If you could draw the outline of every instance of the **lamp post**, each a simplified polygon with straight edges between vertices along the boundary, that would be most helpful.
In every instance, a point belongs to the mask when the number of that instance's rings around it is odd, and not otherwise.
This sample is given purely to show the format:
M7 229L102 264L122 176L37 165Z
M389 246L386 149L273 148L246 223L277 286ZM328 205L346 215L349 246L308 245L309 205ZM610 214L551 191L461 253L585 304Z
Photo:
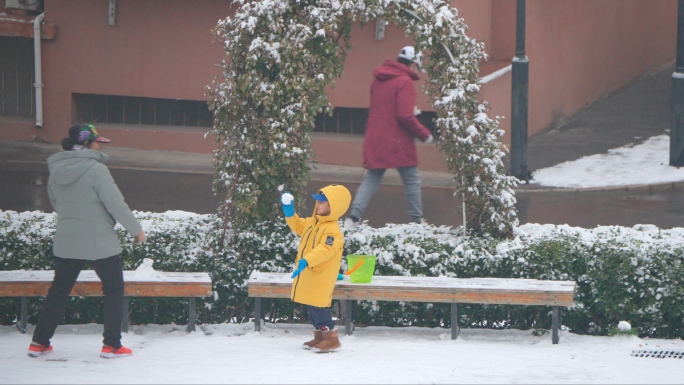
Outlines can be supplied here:
M511 118L511 174L521 180L530 180L530 175L527 163L527 137L528 115L528 94L529 72L529 60L525 53L525 18L526 0L517 0L516 11L516 52L512 62L512 90L511 105L512 109Z
M677 45L676 64L675 71L672 76L671 99L672 121L670 137L670 155L669 162L670 166L680 167L684 165L684 0L678 0L678 7L677 30Z

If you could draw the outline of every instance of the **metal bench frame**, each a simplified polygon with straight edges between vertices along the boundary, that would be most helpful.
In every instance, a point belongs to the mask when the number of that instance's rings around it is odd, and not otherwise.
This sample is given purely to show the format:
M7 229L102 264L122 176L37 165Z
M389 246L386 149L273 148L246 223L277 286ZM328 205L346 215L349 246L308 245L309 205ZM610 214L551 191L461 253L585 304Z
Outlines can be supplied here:
M345 309L345 333L350 336L354 329L351 318L352 300L365 300L446 303L451 303L451 339L457 339L460 329L458 325L458 303L465 303L519 305L539 305L552 307L552 344L558 344L561 318L561 307L573 306L576 283L572 281L555 281L508 278L464 278L432 277L404 277L374 276L371 283L351 283L347 281L338 281L332 297L342 302ZM262 317L261 298L290 298L291 280L289 273L264 273L255 271L250 276L248 283L248 295L255 299L255 331L260 331Z
M170 272L154 271L150 274L133 271L124 271L124 280L125 284L123 308L122 331L128 332L129 326L128 311L130 297L183 297L188 299L188 319L187 332L195 331L196 313L195 306L197 297L208 297L212 295L212 282L210 276L206 273L184 272ZM54 271L46 270L44 271L0 271L0 297L20 297L19 317L17 327L21 333L26 333L28 297L44 297L49 289L54 275ZM93 270L82 270L70 295L73 296L103 296L100 280Z

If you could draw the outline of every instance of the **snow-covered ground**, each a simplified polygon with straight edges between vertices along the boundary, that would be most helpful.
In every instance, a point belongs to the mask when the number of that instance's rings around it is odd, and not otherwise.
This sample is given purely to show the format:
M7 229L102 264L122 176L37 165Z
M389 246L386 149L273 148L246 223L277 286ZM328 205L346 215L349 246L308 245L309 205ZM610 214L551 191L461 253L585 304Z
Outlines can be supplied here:
M566 331L561 332L560 344L552 346L550 335L534 336L531 331L462 329L459 339L452 341L447 329L369 327L356 329L353 335L341 337L342 349L332 354L316 354L300 348L302 342L311 338L312 327L307 325L266 324L258 334L253 331L254 323L205 325L189 335L182 326L166 325L132 326L122 341L135 352L132 357L111 360L99 359L102 325L61 325L52 341L55 351L41 358L29 358L26 353L31 338L32 326L27 334L19 334L14 326L0 326L0 383L317 383L615 383L681 383L684 376L684 358L632 357L633 350L644 350L684 352L684 340L641 339L633 336L598 337L576 335ZM604 155L595 155L534 172L534 182L544 186L580 188L662 183L684 181L684 170L668 166L669 138L663 135L652 138L640 145L615 149Z
M669 166L669 151L670 139L668 135L659 135L648 139L639 145L621 147L616 149L609 150L608 154L599 154L588 156L551 167L535 171L531 183L538 184L542 186L568 188L590 188L620 186L657 184L684 181L684 168L677 168Z
M311 338L312 327L308 325L266 324L260 333L253 332L253 323L208 325L189 335L182 326L164 325L134 326L123 338L124 344L133 349L133 356L109 360L99 358L102 325L60 326L52 341L55 351L38 359L26 356L31 334L20 334L11 326L0 327L0 366L0 383L114 383L123 384L146 383L295 383L299 384L364 383L608 383L681 383L684 376L684 359L633 357L631 351L648 349L684 352L684 341L639 339L633 336L593 337L561 332L560 344L552 345L550 335L534 336L531 331L509 330L503 331L463 329L457 340L451 340L448 329L368 327L355 329L353 335L341 337L342 348L335 353L319 354L301 349L301 343Z

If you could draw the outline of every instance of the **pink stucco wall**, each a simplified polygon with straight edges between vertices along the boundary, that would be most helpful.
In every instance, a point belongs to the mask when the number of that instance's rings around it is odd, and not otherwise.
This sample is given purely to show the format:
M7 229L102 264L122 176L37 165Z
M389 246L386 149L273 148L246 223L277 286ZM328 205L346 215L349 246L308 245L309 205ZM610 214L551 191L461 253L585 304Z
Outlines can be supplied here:
M222 60L224 51L211 33L220 17L228 15L231 9L231 2L219 0L185 1L157 0L134 1L130 0L116 1L116 26L107 25L108 0L53 0L45 2L45 18L57 26L57 38L43 43L43 65L45 121L41 134L45 140L59 140L72 122L72 93L134 96L171 99L204 100L206 88L221 71L216 65ZM188 151L209 151L213 144L189 133L177 133L173 136L156 134L153 129L140 129L134 136L127 130L108 132L119 146L162 148L171 146Z
M677 0L646 1L634 0L607 1L585 0L559 1L527 0L527 36L526 49L530 62L530 84L529 93L530 105L528 134L533 135L559 119L567 116L636 79L674 59L676 51Z
M393 24L386 25L385 38L381 41L375 41L375 34L376 26L374 21L362 27L357 22L352 26L351 39L352 48L347 54L343 74L341 78L335 81L334 87L330 85L327 89L330 103L335 106L367 108L370 100L369 88L372 81L372 73L374 68L381 65L387 59L395 60L402 47L413 44L412 39L406 37L403 30L399 29ZM419 107L428 108L430 104L427 96L421 95L419 102Z
M35 138L58 142L73 119L72 93L84 93L192 100L204 100L207 87L220 72L216 65L223 59L224 52L211 33L218 19L231 13L232 2L225 0L184 1L178 0L117 0L116 26L107 25L107 0L51 0L45 2L45 21L57 26L55 39L43 41L44 127L36 130L31 123L0 118L0 139ZM527 0L526 52L530 61L528 134L532 135L643 75L672 61L675 55L677 0ZM394 59L402 46L413 43L401 30L389 24L383 41L375 41L375 25L373 21L363 28L356 24L352 32L352 48L347 57L343 77L327 90L333 106L367 108L372 70L386 59ZM490 61L481 66L482 76L509 65L515 51L515 20L516 0L452 0L452 4L470 27L467 34L484 42ZM176 129L153 126L102 125L117 146L202 152L210 152L215 146L211 138L204 139L205 129ZM360 165L360 150L360 138L343 138L333 135L315 135L314 148L318 162ZM506 131L505 142L509 141L511 77L509 72L484 85L481 98L490 102L492 116L502 116L500 127ZM445 170L446 166L435 146L420 145L421 168L428 170ZM423 94L418 101L418 108L430 110L430 101ZM337 151L348 156L332 156Z
M533 135L635 79L672 61L675 51L677 0L648 1L640 0L574 0L570 1L528 0L526 4L526 36L525 47L530 63L528 135ZM390 24L384 41L374 41L375 26L371 23L363 28L356 27L351 35L353 48L348 56L344 75L329 92L332 105L359 107L367 106L372 69L385 59L395 57L397 48L411 42L402 32ZM469 26L468 34L484 42L490 62L482 64L481 77L510 64L515 53L516 0L454 0L450 2ZM505 131L504 142L510 143L510 114L511 72L483 85L481 99L489 102L492 117L501 116L500 127ZM430 110L430 103L426 96L421 96L417 103L422 110Z

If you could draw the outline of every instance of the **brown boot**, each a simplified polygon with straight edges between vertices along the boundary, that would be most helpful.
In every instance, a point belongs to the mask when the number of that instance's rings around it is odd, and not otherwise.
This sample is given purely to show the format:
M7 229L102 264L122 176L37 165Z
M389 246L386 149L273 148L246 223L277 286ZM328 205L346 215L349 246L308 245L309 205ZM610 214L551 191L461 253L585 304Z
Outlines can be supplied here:
M323 341L316 345L313 349L318 353L325 353L337 349L341 346L340 342L338 338L338 333L336 329L331 331L326 331L322 332Z
M323 332L319 330L314 330L314 339L307 342L303 343L302 347L305 349L309 350L313 348L318 344L323 341Z

